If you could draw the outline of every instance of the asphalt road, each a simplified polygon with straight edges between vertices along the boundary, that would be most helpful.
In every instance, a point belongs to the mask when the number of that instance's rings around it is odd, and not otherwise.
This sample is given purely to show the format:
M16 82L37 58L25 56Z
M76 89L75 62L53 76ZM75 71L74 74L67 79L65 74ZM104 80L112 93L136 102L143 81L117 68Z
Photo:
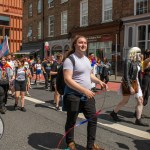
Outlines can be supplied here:
M4 121L5 127L4 134L0 142L0 150L50 150L57 149L57 145L64 134L64 128L66 117L66 113L61 111L55 111L53 103L53 93L45 90L41 87L36 87L30 90L31 98L26 97L25 107L26 105L27 112L21 112L20 110L14 111L13 108L14 103L14 99L8 99L7 109L8 109L5 115L1 115ZM144 127L138 126L134 124L135 120L133 115L136 103L135 99L132 96L129 102L119 113L119 115L122 121L116 124L111 118L109 114L113 109L118 102L120 101L121 97L116 94L118 93L113 91L103 92L100 91L95 97L97 110L102 109L102 113L98 116L98 123L97 130L96 143L100 145L107 150L150 150L150 127ZM79 150L84 150L86 146L86 124L75 128L75 140L77 144ZM148 116L143 120L150 124L150 102L144 109L143 113ZM60 146L61 149L67 148L64 139ZM82 114L80 114L77 122L83 121L84 119Z

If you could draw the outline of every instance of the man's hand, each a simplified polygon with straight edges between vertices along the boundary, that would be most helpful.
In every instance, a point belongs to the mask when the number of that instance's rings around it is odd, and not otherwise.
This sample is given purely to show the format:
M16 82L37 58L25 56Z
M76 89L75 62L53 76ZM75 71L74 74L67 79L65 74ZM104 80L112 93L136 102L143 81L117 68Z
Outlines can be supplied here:
M95 95L95 93L88 89L85 89L83 93L88 99L93 98Z
M103 82L100 80L99 82L100 86L106 89L107 91L108 88L107 84Z

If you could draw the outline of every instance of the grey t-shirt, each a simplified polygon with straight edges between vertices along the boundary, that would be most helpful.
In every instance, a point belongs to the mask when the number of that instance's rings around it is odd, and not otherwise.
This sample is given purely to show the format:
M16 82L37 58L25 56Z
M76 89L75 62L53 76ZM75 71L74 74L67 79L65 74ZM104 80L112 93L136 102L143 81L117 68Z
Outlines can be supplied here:
M63 69L72 70L73 72L73 74L72 79L74 80L83 87L89 89L91 89L91 80L90 76L91 72L91 65L89 59L85 56L84 56L81 58L80 58L76 55L75 54L71 54L72 58L73 56L75 61L75 66L73 66L73 64L69 58L66 59L63 64Z

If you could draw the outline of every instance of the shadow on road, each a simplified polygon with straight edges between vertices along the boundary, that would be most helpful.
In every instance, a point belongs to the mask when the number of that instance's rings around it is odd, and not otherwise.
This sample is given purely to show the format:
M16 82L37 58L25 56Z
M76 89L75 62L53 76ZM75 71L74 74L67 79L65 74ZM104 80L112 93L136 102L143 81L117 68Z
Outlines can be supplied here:
M116 144L117 144L119 148L127 150L131 149L126 145L125 144L116 142Z
M29 134L28 140L28 144L32 146L34 149L41 150L53 150L57 149L58 144L63 136L62 134L56 133L48 132L46 133L34 133L30 135ZM65 140L63 140L59 148L61 149L65 149L67 146L65 142ZM77 149L81 150L85 150L85 148L79 145L77 145Z
M138 150L149 150L150 148L150 140L133 140L133 141L135 144L135 148Z

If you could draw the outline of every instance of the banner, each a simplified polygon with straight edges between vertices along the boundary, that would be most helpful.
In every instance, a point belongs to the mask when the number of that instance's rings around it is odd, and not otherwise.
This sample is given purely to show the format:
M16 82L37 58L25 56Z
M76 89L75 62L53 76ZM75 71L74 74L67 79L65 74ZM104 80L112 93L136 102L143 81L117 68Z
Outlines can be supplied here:
M6 56L9 52L9 50L8 39L6 35L5 37L2 44L0 46L0 59L2 56Z

